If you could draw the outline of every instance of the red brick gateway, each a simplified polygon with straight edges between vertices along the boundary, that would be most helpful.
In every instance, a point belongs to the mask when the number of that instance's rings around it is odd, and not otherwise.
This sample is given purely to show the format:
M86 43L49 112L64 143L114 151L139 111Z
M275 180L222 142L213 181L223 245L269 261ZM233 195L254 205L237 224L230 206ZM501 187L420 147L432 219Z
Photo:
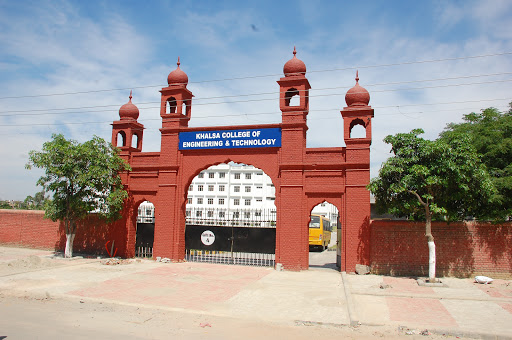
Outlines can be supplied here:
M345 97L347 105L341 111L344 127L339 138L343 137L346 147L306 148L307 117L309 110L309 84L304 63L296 57L294 49L294 57L283 66L284 76L277 81L280 88L279 104L282 115L282 123L235 126L187 127L192 115L192 93L187 88L188 76L178 67L168 75L168 86L161 89L161 152L142 152L144 126L137 121L140 112L131 100L119 110L120 120L113 122L112 143L120 146L122 157L132 166L132 171L120 174L129 194L124 216L116 225L126 231L126 244L119 247L121 256L134 257L137 208L141 202L148 200L155 205L155 223L153 256L168 257L174 261L185 259L185 218L188 187L197 174L213 165L232 162L252 165L264 171L275 185L275 203L277 211L275 263L288 270L308 270L309 262L308 224L312 207L325 201L337 206L342 227L341 244L341 270L352 272L357 264L370 264L370 195L366 187L370 179L371 120L375 111L368 105L370 98L369 93L359 85L357 75L355 86L348 91ZM366 131L365 138L351 138L351 129L360 124ZM300 96L300 103L294 107L290 105L293 96Z

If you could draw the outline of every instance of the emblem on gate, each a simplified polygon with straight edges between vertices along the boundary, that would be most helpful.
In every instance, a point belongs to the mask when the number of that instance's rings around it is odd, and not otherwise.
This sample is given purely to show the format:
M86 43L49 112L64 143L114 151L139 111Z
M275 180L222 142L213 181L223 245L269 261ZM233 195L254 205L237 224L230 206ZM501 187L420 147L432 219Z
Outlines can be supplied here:
M215 235L212 231L208 230L205 230L201 235L201 240L203 244L208 246L214 243L215 239Z

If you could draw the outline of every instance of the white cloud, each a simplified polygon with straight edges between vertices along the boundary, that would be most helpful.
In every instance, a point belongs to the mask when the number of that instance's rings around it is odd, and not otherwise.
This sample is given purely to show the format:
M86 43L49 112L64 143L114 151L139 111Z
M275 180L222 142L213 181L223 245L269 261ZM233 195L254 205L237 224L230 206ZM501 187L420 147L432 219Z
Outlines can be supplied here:
M497 11L476 2L438 7L437 36L417 36L402 29L399 23L387 21L385 15L375 18L371 16L347 17L325 29L321 8L314 12L303 3L301 20L287 18L286 24L271 20L262 12L240 9L219 10L204 14L188 9L169 20L169 32L143 33L134 20L114 15L101 19L86 17L68 2L30 8L22 15L0 14L0 84L4 90L1 96L49 93L60 93L164 84L168 73L174 69L177 55L181 55L181 67L189 76L189 89L194 93L191 126L279 123L281 119L278 98L279 87L276 82L281 76L284 63L292 57L293 45L297 45L298 57L307 64L307 76L312 86L308 124L308 147L343 147L343 124L340 111L345 105L344 95L354 85L355 68L359 68L360 84L369 90L374 109L371 175L376 175L381 163L389 156L389 147L381 141L387 135L422 127L427 138L435 138L448 122L460 121L463 114L490 106L505 109L510 97L511 82L406 90L410 88L508 79L504 76L404 84L371 85L376 84L506 72L512 70L512 62L509 56L456 60L434 63L402 64L409 61L440 59L512 51L512 43L506 20L511 6L505 1L496 3ZM39 148L52 132L66 132L66 136L83 141L95 134L109 140L111 135L111 121L118 119L118 107L127 102L129 90L72 95L1 100L0 125L37 123L46 125L15 128L0 127L0 133L10 145L0 155L10 160L0 169L0 178L13 179L0 184L0 198L23 198L34 193L35 173L22 170L29 150ZM159 87L134 88L133 101L140 109L139 121L145 125L143 151L160 151ZM53 108L111 105L105 108L92 108L82 113L70 113L81 110L64 110L64 115L2 116L7 111ZM439 39L440 35L469 21L474 21L476 33L464 39ZM269 74L274 76L215 82L200 82L204 80L248 77ZM100 124L52 126L62 122L96 122ZM470 100L505 98L499 101L470 102ZM395 63L400 65L385 67L365 67ZM271 93L267 95L236 97L256 93ZM431 105L432 103L463 102L459 104ZM334 68L346 69L327 72L313 72ZM294 34L294 25L306 34Z

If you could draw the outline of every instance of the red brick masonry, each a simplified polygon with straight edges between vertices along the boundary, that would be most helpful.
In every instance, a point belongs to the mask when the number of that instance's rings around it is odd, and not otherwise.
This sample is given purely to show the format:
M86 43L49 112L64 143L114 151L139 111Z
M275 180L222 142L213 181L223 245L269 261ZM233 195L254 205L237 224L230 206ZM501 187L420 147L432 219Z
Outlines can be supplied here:
M496 225L488 223L447 223L435 222L433 226L433 234L435 238L438 276L457 276L468 277L474 275L486 275L496 278L512 278L512 223ZM428 271L428 249L424 235L424 224L418 222L374 220L370 224L370 235L369 244L372 269L374 273L398 275L426 275ZM65 237L62 226L58 223L44 218L43 211L0 210L0 244L10 244L28 247L63 250L65 245ZM87 223L95 228L79 227L74 244L74 251L79 252L107 255L104 245L108 241L115 241L115 247L124 253L126 242L126 236L123 228L115 225L109 226L92 219Z
M512 223L496 225L490 223L462 222L454 223L434 222L433 227L433 234L436 246L437 276L450 276L467 277L475 275L485 275L495 278L512 277ZM428 248L425 236L425 224L420 222L397 221L387 220L374 220L371 224L370 253L372 271L376 273L399 275L420 275L424 276L428 274Z
M0 209L0 244L7 245L16 245L26 247L45 249L54 249L59 251L63 251L65 247L65 235L63 225L58 222L54 222L49 219L44 219L44 211L16 210L6 210ZM126 237L121 227L109 226L102 222L91 218L86 223L88 227L81 225L78 226L73 249L76 252L106 255L105 244L108 241L115 241L115 247L121 250L126 242Z

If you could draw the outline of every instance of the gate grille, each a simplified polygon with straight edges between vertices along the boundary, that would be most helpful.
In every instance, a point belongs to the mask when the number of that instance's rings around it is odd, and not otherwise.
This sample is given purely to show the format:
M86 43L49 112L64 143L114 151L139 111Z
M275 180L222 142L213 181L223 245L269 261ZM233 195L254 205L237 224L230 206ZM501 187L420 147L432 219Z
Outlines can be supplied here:
M186 260L192 262L202 262L222 264L244 265L251 266L265 266L274 267L275 263L275 254L253 253L219 251L210 251L192 250L186 249Z
M146 245L141 244L137 244L136 246L135 253L135 257L147 258L151 258L153 254L153 248L152 244L144 244Z
M186 230L185 234L186 254L186 261L258 266L275 266L275 246L276 210L237 210L198 208L191 208L186 210ZM206 242L203 238L204 234L212 236L210 242Z

